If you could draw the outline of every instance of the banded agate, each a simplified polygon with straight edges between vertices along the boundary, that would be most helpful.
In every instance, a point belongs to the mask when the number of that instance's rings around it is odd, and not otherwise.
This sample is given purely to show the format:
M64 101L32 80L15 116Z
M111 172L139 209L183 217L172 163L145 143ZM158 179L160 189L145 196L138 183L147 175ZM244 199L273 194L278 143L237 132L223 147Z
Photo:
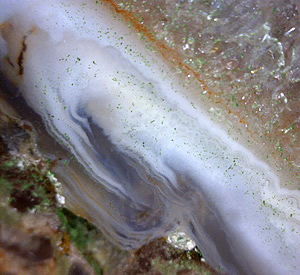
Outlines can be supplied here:
M115 13L105 1L35 1L29 2L17 1L1 1L1 59L2 79L11 83L20 91L22 99L15 97L14 101L24 100L30 109L41 118L48 134L54 139L47 144L49 153L54 153L57 143L75 157L70 166L56 170L65 182L66 197L67 203L88 218L124 249L136 248L153 238L166 235L178 226L194 239L210 264L232 274L297 274L300 270L299 204L300 196L299 190L287 188L277 172L248 148L243 142L228 134L226 127L215 122L195 94L195 90L204 88L187 84L178 70L162 59L159 52L123 18ZM21 114L39 128L37 121L27 112L27 106Z

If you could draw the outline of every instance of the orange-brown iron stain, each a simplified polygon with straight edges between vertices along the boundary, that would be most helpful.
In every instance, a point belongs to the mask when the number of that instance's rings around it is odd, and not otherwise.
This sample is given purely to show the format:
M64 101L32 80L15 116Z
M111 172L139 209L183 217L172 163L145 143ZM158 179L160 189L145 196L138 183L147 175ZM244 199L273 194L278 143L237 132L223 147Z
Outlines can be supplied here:
M132 12L119 8L117 4L112 0L102 0L111 6L117 14L121 15L125 20L129 21L132 26L140 33L152 43L154 44L156 49L161 55L169 64L170 60L174 66L178 65L182 70L185 76L192 75L201 85L202 89L206 91L208 96L211 101L222 106L226 110L229 115L234 115L244 127L245 131L248 133L252 140L256 140L255 136L258 132L248 129L249 122L244 118L242 118L241 113L237 111L234 111L221 99L219 94L208 89L208 87L203 79L201 78L199 73L198 73L189 66L185 64L181 61L180 57L177 52L173 49L167 46L162 42L158 41L155 37L144 25L140 23L138 19ZM254 74L262 68L260 68L250 73ZM278 159L273 152L272 155L274 159ZM288 166L292 166L291 165L288 161Z
M71 241L68 233L67 232L63 232L61 239L61 242L59 243L60 251L59 251L61 256L66 254L66 255L70 254L71 245Z
M214 91L209 90L203 79L201 79L200 75L194 70L189 66L183 63L175 50L168 47L162 42L156 40L154 35L142 24L139 21L132 12L119 8L117 4L112 0L102 0L108 3L112 6L116 13L122 15L125 19L129 21L134 28L156 46L156 48L164 59L168 62L171 60L178 65L186 76L193 75L196 80L200 83L202 89L206 91L211 101L217 103L221 105L227 110L228 114L232 114L238 118L239 118L240 123L244 125L247 132L253 137L256 132L252 132L246 127L247 123L246 120L240 117L240 113L232 110L220 99L217 102L213 97L219 98L218 93L212 92Z

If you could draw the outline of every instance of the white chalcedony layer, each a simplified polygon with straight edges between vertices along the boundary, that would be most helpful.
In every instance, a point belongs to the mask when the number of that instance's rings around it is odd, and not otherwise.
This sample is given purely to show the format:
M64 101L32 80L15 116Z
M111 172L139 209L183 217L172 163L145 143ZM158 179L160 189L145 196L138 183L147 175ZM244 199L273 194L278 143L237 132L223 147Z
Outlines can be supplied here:
M282 188L278 178L265 163L255 158L253 154L233 140L221 130L187 97L187 93L167 66L139 40L137 35L120 20L116 18L98 1L53 1L32 1L26 4L22 1L1 1L1 20L2 26L1 51L2 69L14 83L19 83L23 95L26 101L42 118L51 134L68 147L106 195L101 202L97 187L78 187L74 181L74 190L82 190L82 197L79 202L96 224L103 227L119 244L129 248L139 246L146 239L164 234L178 223L192 236L211 264L220 266L230 273L287 274L300 274L299 191L292 191ZM24 41L26 45L23 61L24 71L21 76L13 75L20 69L17 61ZM93 201L99 201L100 208Z

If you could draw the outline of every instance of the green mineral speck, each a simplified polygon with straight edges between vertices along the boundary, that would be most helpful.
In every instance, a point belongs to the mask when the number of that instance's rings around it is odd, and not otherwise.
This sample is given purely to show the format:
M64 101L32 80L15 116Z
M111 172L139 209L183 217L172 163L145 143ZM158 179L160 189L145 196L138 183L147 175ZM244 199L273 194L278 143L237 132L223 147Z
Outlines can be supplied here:
M65 208L58 208L57 211L58 217L60 218L61 224L62 229L68 232L69 236L71 240L76 246L89 263L93 268L96 274L103 274L103 271L98 261L89 250L89 245L94 242L95 242L96 238L95 238L98 233L98 230L84 219L77 216Z
M14 160L10 160L5 162L1 164L0 165L0 169L8 170L9 169L14 168L12 167L16 166L16 161Z

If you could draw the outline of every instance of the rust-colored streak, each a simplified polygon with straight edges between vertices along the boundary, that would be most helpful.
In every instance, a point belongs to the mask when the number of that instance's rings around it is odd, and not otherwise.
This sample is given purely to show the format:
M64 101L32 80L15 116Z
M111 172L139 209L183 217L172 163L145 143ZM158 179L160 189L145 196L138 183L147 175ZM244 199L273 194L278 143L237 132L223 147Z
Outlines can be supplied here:
M228 107L226 103L221 99L220 100L219 94L208 89L208 87L205 82L197 72L189 66L183 63L181 59L179 54L173 49L169 47L164 43L156 39L153 33L150 32L146 27L146 26L141 24L136 16L129 11L119 8L117 4L112 0L103 0L103 2L106 2L112 6L116 13L122 15L125 19L129 21L134 28L152 43L154 44L156 49L167 62L171 61L174 65L179 67L186 76L191 75L200 83L202 89L206 91L208 96L211 101L216 103L216 97L217 99L217 103L222 106L227 110L228 114L232 114L238 118L241 124L245 126L247 125L247 121L246 121L240 117L240 113L235 111ZM245 129L252 137L256 133L250 131L246 126Z
M20 54L18 58L17 59L17 63L19 67L18 75L19 74L21 77L24 73L24 65L23 67L24 55L26 51L27 47L27 46L25 42L26 38L26 36L24 36L22 42L22 46Z
M259 142L257 138L257 131L249 129L248 125L250 125L249 121L242 115L240 111L236 111L229 107L227 102L223 99L219 93L212 91L201 77L199 73L197 72L191 67L183 62L183 58L177 50L169 47L162 41L158 41L153 33L147 28L145 24L141 24L140 20L133 12L120 8L117 3L113 0L102 0L113 8L115 12L123 17L130 25L136 29L138 33L142 34L155 48L160 54L163 59L172 66L174 66L181 69L185 76L189 75L194 77L198 82L204 91L206 91L206 94L211 102L220 106L228 113L226 114L232 115L236 117L238 122L242 125L245 131L253 141ZM279 160L279 157L272 153L272 157L276 160ZM291 167L291 163L289 161L287 165ZM266 133L264 137L267 137ZM298 175L298 172L295 173Z

